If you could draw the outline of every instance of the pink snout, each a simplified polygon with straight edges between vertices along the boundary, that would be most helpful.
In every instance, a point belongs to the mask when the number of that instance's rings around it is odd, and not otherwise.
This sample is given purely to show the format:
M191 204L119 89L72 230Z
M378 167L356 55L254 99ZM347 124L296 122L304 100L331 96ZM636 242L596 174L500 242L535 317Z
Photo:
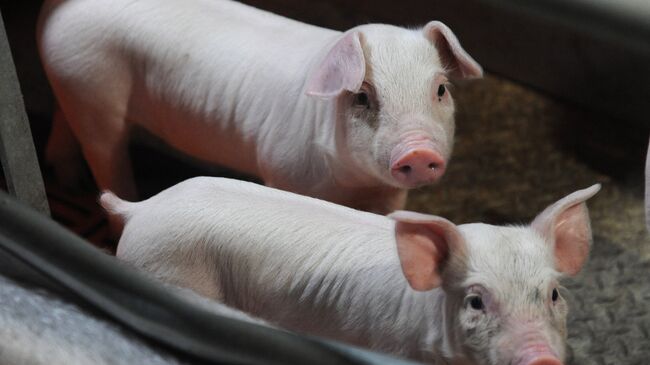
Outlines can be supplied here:
M543 343L530 343L525 346L520 358L519 357L519 361L515 362L518 365L563 365L561 361L556 357L548 346L548 345L542 342Z
M410 188L432 183L439 179L445 173L445 161L442 156L431 148L423 147L417 147L408 150L402 155L392 159L391 166L391 174L398 182Z
M547 356L541 356L534 359L530 362L529 362L525 365L563 365L561 361L555 357L554 357L550 355L545 355Z

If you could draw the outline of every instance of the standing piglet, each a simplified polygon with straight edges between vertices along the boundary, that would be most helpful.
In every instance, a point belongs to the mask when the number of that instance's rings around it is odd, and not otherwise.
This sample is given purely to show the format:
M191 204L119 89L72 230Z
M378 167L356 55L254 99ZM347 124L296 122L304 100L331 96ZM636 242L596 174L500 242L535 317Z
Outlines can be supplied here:
M434 20L418 30L379 24L360 25L343 33L297 22L232 1L222 0L49 0L42 9L38 32L41 57L61 110L56 113L47 156L63 176L76 156L72 136L77 138L99 188L112 190L123 197L134 198L136 194L127 149L130 133L136 125L188 156L261 177L267 185L383 214L403 206L407 189L437 181L444 172L452 149L454 130L454 104L448 88L449 80L481 77L483 69L463 50L453 32L442 23Z
M288 329L319 335L415 359L443 364L538 365L560 365L565 353L567 304L559 292L559 278L577 274L587 259L591 241L591 230L585 201L599 190L598 185L573 193L549 207L528 226L501 227L482 224L456 225L440 217L403 211L392 213L389 217L358 211L323 201L249 183L217 178L195 178L172 187L141 203L124 202L109 192L101 196L105 208L124 219L126 224L116 255L164 281L185 287Z

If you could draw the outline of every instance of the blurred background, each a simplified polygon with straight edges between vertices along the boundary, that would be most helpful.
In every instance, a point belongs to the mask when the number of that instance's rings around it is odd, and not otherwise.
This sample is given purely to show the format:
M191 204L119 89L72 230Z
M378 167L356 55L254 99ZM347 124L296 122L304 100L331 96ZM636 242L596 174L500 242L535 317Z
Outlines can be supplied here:
M650 2L642 0L557 0L522 1L461 0L449 1L325 0L245 0L251 5L316 25L343 30L358 24L378 22L414 27L432 20L442 20L456 33L464 47L486 70L485 79L457 85L453 91L457 106L457 140L447 173L439 184L411 192L407 209L442 215L455 222L526 223L549 204L572 191L600 182L604 188L589 204L595 240L590 264L577 279L567 281L572 309L570 325L571 364L645 364L650 353L650 289L650 240L644 226L643 183L644 163L650 129L646 108L650 105ZM54 101L41 67L36 48L34 27L41 1L0 1L0 5L39 158L42 154L49 132ZM40 160L53 218L108 252L113 252L115 243L108 238L106 220L96 203L97 192L89 173L84 189L68 192L59 187ZM184 161L143 146L131 147L139 190L146 197L190 176L209 174L235 176L232 172L187 165Z

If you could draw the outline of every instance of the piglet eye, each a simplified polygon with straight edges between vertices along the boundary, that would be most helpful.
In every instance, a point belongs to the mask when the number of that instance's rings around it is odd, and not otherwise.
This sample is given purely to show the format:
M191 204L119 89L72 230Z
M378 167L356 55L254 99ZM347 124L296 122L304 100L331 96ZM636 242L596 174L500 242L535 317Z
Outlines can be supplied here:
M477 296L473 296L470 300L469 303L472 309L477 310L481 310L485 307L481 298Z
M440 99L443 96L446 90L446 87L442 84L438 86L437 95Z
M555 302L558 300L559 296L558 290L555 287L552 292L552 301Z
M354 95L354 102L353 102L355 106L361 106L359 107L369 108L370 106L370 102L368 94L364 92L361 92Z

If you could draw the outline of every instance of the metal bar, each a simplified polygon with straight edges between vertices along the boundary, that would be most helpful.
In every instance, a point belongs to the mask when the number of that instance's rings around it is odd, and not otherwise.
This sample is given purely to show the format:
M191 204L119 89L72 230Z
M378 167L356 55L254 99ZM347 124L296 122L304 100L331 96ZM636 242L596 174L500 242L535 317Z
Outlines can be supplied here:
M648 154L645 161L645 225L649 232L650 230L650 141L648 141Z
M1 12L0 15L0 159L9 192L36 210L49 216L49 208L42 178L29 124L26 113L14 64L12 59Z

